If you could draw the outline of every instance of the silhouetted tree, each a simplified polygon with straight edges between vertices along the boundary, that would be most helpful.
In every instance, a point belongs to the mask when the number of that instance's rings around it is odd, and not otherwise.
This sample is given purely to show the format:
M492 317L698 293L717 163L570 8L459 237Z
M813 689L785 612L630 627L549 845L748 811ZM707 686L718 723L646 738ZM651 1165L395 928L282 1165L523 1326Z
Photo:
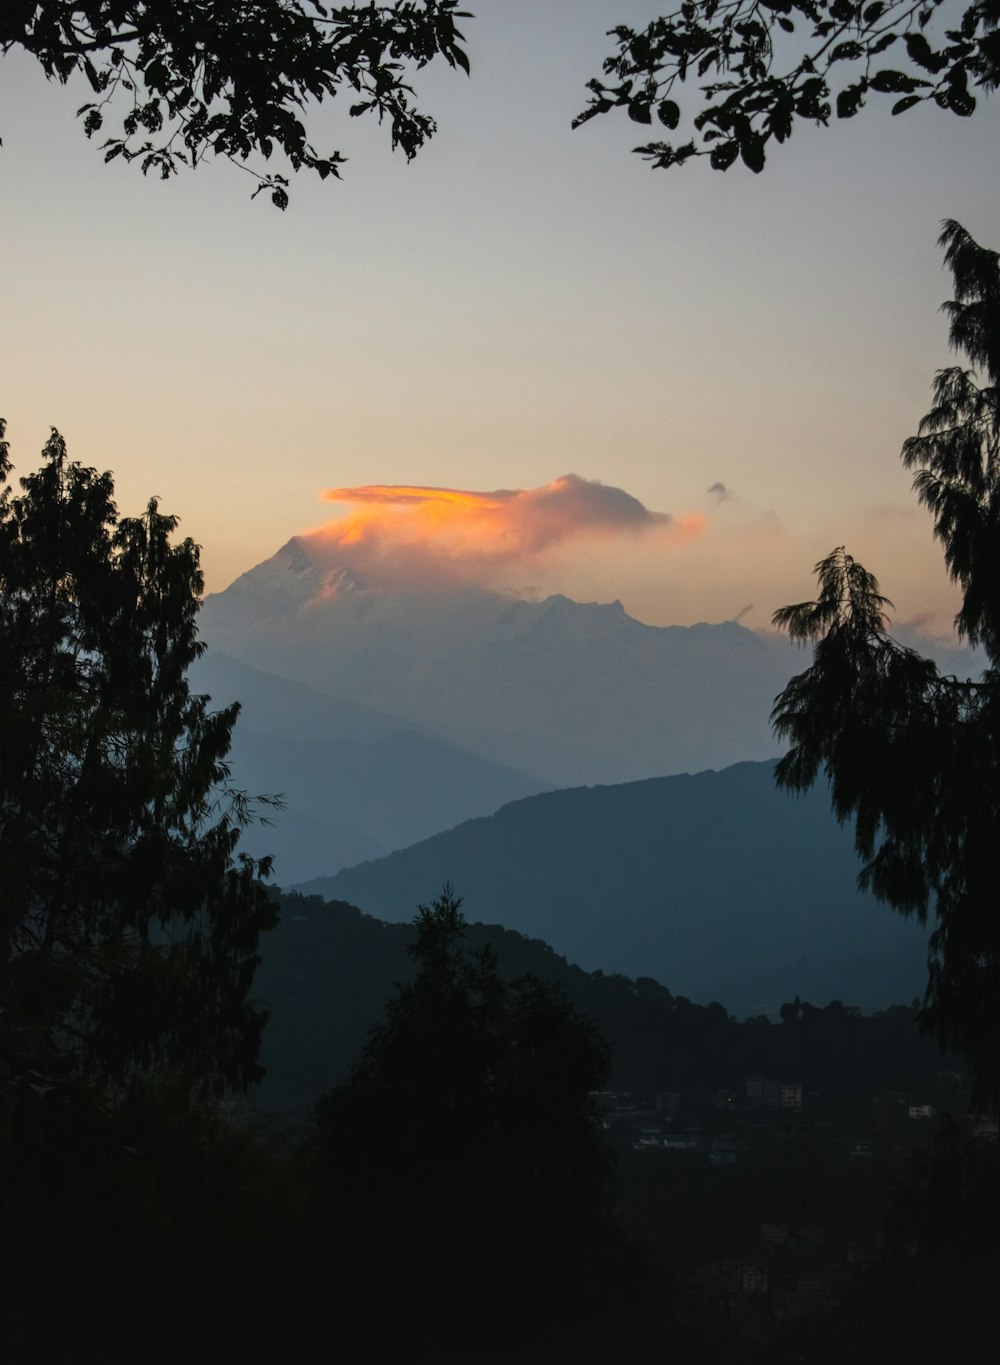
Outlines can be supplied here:
M437 901L418 910L414 946L419 973L398 991L346 1084L331 1092L318 1106L314 1156L317 1225L325 1252L340 1244L344 1276L362 1268L361 1296L385 1298L404 1322L407 1340L455 1344L493 1306L491 1329L505 1338L564 1318L570 1293L576 1321L563 1327L574 1335L600 1300L588 1304L584 1284L608 1279L608 1261L623 1252L611 1215L611 1164L588 1092L599 1087L607 1074L608 1052L591 1023L577 1014L561 992L529 978L505 985L489 950L468 954L461 949L465 926L458 901L447 886Z
M655 119L672 132L681 124L680 86L697 84L690 138L676 142L652 141L634 149L659 169L707 155L713 168L725 170L739 158L754 172L762 171L769 142L782 143L790 136L796 119L822 124L855 116L870 94L893 96L895 115L925 101L965 118L976 110L975 91L992 92L1000 79L1000 4L995 0L977 0L961 13L944 16L944 0L687 0L639 30L622 24L610 30L618 50L605 60L603 77L590 80L591 100L574 125L621 107L639 124L651 125Z
M1000 318L1000 255L979 246L958 223L947 222L940 240L954 278L955 299L948 305L951 344L979 369L945 368L935 377L935 405L902 449L904 464L917 470L913 486L932 515L951 575L963 592L956 625L962 636L985 649L991 664L980 682L941 676L932 662L895 643L887 633L884 611L890 606L875 578L840 547L818 565L818 599L781 609L773 619L799 642L814 641L813 664L778 696L772 718L777 732L793 744L777 768L779 783L803 791L824 771L830 780L834 810L841 820L854 819L857 850L865 862L860 883L901 913L932 919L928 986L920 1021L942 1045L962 1050L975 1064L979 1101L1000 1099L1000 695Z
M249 999L260 933L274 925L276 912L257 878L269 865L236 854L240 828L251 815L245 795L229 788L226 758L238 706L211 713L208 698L190 694L185 670L204 647L197 641L196 616L203 584L197 545L170 543L177 519L161 513L154 498L141 518L118 518L111 476L69 461L62 437L53 430L40 468L21 480L22 495L12 495L7 444L0 439L0 1038L0 1084L16 1089L26 1074L59 1065L78 1076L122 1085L153 1068L168 1072L182 1085L217 1092L258 1079L257 1053L265 1016Z
M126 109L118 130L101 144L107 161L120 156L164 177L219 155L250 171L279 208L287 207L287 176L255 168L278 150L295 170L307 168L322 177L339 176L344 159L339 152L318 153L310 143L303 120L304 109L343 90L354 96L350 116L371 112L390 124L392 145L411 158L436 129L433 119L415 109L404 75L407 66L421 68L439 55L451 65L469 71L457 25L459 0L413 0L325 7L316 0L183 0L8 0L0 9L0 51L20 48L39 60L47 76L65 83L76 71L85 76L97 98L79 109L88 138L102 131L109 106L116 98Z

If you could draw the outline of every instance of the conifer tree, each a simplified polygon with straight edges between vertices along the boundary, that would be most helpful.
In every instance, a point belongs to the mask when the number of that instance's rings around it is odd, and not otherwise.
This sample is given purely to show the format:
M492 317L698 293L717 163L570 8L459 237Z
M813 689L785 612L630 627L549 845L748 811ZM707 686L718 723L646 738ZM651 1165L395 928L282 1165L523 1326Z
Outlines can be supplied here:
M780 784L803 791L825 772L838 819L854 821L856 846L864 862L860 883L899 912L931 921L929 980L920 1021L941 1044L965 1051L975 1067L977 1100L984 1103L1000 1100L1000 549L1000 254L980 247L958 223L948 221L939 240L954 279L955 299L944 306L951 320L950 342L976 369L954 366L938 371L934 386L934 405L901 452L919 498L931 513L949 571L963 594L955 623L961 637L985 650L990 666L978 680L942 676L932 662L891 640L884 614L891 605L873 576L840 547L818 565L819 598L779 610L773 620L800 643L814 641L813 666L793 680L777 699L772 717L777 733L793 743L777 769Z
M490 949L472 954L462 948L465 926L460 902L447 885L436 902L419 908L412 952L419 967L415 979L401 986L348 1079L319 1102L313 1143L314 1215L319 1232L318 1257L333 1256L339 1283L355 1278L351 1301L363 1302L382 1331L388 1316L405 1325L406 1346L447 1353L461 1345L463 1359L479 1359L472 1343L477 1329L499 1305L502 1321L491 1323L495 1346L512 1336L523 1346L540 1324L573 1316L581 1326L601 1302L594 1281L605 1289L625 1245L611 1211L612 1167L590 1095L607 1077L609 1055L592 1022L578 1015L561 992L529 978L505 983Z
M266 1015L249 1001L259 934L273 925L276 913L258 879L269 867L236 853L240 829L251 814L245 797L228 786L227 754L238 707L212 712L207 697L191 694L185 671L201 651L195 620L204 583L194 542L170 543L177 523L151 499L142 517L118 518L111 475L69 461L63 438L53 429L40 468L21 480L21 494L13 493L7 442L0 441L0 1038L15 1055L29 1037L86 1079L123 1084L154 1068L206 1093L245 1086L260 1075L256 1055ZM7 1056L7 1083L19 1069Z

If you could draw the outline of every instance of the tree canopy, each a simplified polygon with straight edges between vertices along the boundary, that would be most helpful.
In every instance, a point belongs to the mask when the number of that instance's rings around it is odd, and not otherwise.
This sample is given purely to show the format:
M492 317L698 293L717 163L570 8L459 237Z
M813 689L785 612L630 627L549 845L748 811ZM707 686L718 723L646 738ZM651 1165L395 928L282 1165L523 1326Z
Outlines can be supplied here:
M895 115L926 101L963 118L975 111L978 91L991 92L1000 80L1000 2L979 0L957 13L946 0L685 0L675 9L639 29L620 24L610 31L617 48L604 62L603 77L590 80L591 99L574 126L621 107L636 123L678 130L685 112L691 112L691 136L679 141L650 141L633 149L658 169L681 164L696 156L708 156L712 167L724 171L739 158L755 173L763 169L769 144L786 142L797 118L819 124L855 117L870 96L891 96ZM695 85L690 106L682 108L682 89Z
M190 693L185 670L202 649L195 627L202 586L198 549L191 540L170 543L177 523L151 500L142 517L118 518L111 475L69 461L63 437L53 430L40 468L21 480L21 496L12 495L7 444L0 440L0 1016L1 1081L16 1087L38 1050L98 1083L124 1084L154 1069L207 1092L245 1086L261 1075L256 1056L266 1015L249 999L259 935L274 924L277 914L258 879L268 866L237 854L240 829L252 812L244 794L229 787L226 759L238 707L212 712L207 697Z
M582 1323L601 1300L580 1294L587 1281L605 1274L622 1249L611 1211L611 1161L589 1092L600 1087L608 1073L608 1050L591 1022L576 1013L562 992L528 977L507 985L490 950L466 952L461 902L447 885L436 902L418 909L413 955L419 967L413 980L401 985L346 1083L319 1102L313 1150L319 1254L338 1258L333 1278L357 1277L355 1295L367 1297L377 1326L388 1316L404 1324L407 1349L433 1344L474 1356L473 1342L487 1315L494 1334L529 1342L539 1320L566 1322L569 1312Z
M96 97L77 110L88 138L109 131L104 124L113 111L125 111L101 144L106 161L121 157L165 177L219 155L250 171L280 209L288 205L286 174L259 168L279 151L293 170L310 169L321 177L338 176L345 158L336 150L316 151L303 122L307 108L344 91L354 98L348 110L352 118L369 112L389 123L392 145L411 159L435 130L434 120L417 108L405 74L441 56L451 67L470 69L456 22L466 16L455 0L397 0L393 3L325 6L317 0L109 0L9 0L0 9L0 51L20 48L37 59L48 77L66 83L75 72L84 75Z
M317 0L9 0L0 13L0 52L21 48L39 61L48 77L65 83L79 72L95 96L77 110L88 138L100 134L105 161L121 157L165 178L219 155L247 170L280 209L288 206L288 175L267 165L277 151L291 169L338 177L345 158L337 149L316 150L306 127L310 107L347 92L351 118L368 113L389 124L392 145L411 159L437 128L434 119L417 107L408 74L439 58L455 69L470 71L459 20L474 17L455 0L415 0L327 6ZM640 29L619 23L608 32L616 43L573 126L620 108L637 124L684 131L676 141L651 140L633 149L659 169L707 155L713 168L725 170L738 159L757 173L764 167L769 142L786 142L797 118L821 124L854 117L872 96L890 96L894 115L926 102L966 118L1000 81L1000 0L977 0L959 11L955 0L686 0Z
M805 790L823 772L830 779L834 809L841 820L853 819L857 849L865 862L860 881L896 910L931 921L929 981L920 1021L941 1044L966 1052L976 1067L978 1100L997 1102L1000 1091L1000 705L1000 254L979 246L959 224L946 222L940 240L954 279L955 298L947 304L951 345L978 369L955 366L938 371L934 386L935 403L901 451L904 464L915 471L914 488L931 513L951 576L962 590L956 625L961 637L984 648L990 665L979 680L942 676L932 662L897 644L888 634L885 611L891 606L873 576L840 547L818 565L819 597L778 611L773 620L801 643L814 642L813 663L778 696L772 720L791 748L778 765L778 781L791 789Z

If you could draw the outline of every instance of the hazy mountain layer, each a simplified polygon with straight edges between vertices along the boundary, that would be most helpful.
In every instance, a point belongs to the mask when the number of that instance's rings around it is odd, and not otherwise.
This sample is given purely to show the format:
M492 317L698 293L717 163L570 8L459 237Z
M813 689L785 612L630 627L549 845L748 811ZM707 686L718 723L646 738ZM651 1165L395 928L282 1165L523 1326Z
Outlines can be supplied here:
M248 853L275 855L275 878L283 884L322 874L417 841L468 818L471 813L490 814L509 799L544 790L546 783L437 741L405 721L264 672L210 651L190 669L193 688L210 694L221 706L239 698L243 709L234 733L231 763L235 785L252 793L284 793L285 809L270 813L271 826L250 826L240 844Z
M819 1002L835 997L870 1010L922 994L926 976L924 932L856 890L858 866L849 832L837 824L823 789L796 798L774 789L772 765L743 763L727 769L612 786L553 792L509 804L491 818L473 820L416 846L297 888L357 904L370 914L393 922L410 918L415 901L432 899L445 880L454 884L471 919L491 921L544 940L584 968L655 977L675 993L699 1000L720 1000L739 1014L770 1012L796 994Z
M615 1088L648 1093L671 1088L708 1095L717 1086L742 1086L747 1075L757 1073L798 1078L807 1089L821 1090L824 1100L910 1086L925 1093L941 1060L937 1048L918 1034L908 1009L885 1017L879 1027L827 1011L826 1026L810 1031L811 1043L783 1024L769 1030L736 1028L719 1009L678 1001L656 982L583 971L542 943L498 926L469 923L464 944L472 953L489 945L496 951L500 973L509 981L528 974L564 989L577 1009L594 1020L611 1047ZM302 1111L346 1077L374 1025L381 1021L399 982L412 978L416 965L407 947L416 937L412 923L385 924L347 905L289 895L281 896L279 926L261 941L263 961L254 984L255 994L273 1011L263 1038L264 1083L256 1092L256 1101Z
M405 718L466 749L541 776L554 785L622 781L764 758L777 754L768 719L774 697L804 660L783 638L758 634L732 622L688 627L649 627L629 617L620 604L579 604L559 595L540 602L520 601L477 588L436 596L366 589L344 569L324 566L312 541L298 537L205 604L200 623L211 645L257 666Z

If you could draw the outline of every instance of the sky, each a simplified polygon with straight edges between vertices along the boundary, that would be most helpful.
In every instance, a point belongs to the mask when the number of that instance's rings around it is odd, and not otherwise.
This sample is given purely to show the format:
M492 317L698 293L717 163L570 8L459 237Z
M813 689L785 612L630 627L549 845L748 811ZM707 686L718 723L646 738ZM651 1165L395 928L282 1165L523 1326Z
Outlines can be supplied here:
M37 65L14 53L0 61L0 185L4 199L0 400L16 466L32 466L52 424L64 433L73 459L115 471L121 512L138 512L153 493L202 547L208 590L217 591L296 535L334 523L326 541L358 532L365 546L413 547L423 536L445 536L438 559L506 590L615 600L652 625L733 619L764 628L776 607L812 596L812 565L840 543L877 574L900 619L942 633L957 605L925 512L917 505L897 452L928 406L934 370L951 362L941 304L951 293L936 241L942 218L958 218L983 245L1000 246L997 99L966 120L922 107L893 120L882 105L826 130L799 125L758 177L738 165L722 176L701 162L659 173L629 152L642 132L622 116L569 128L606 51L611 23L644 21L663 7L619 0L469 0L470 79L445 67L417 74L414 85L440 129L411 165L390 151L385 129L346 117L346 96L312 120L313 141L349 157L342 182L293 178L290 209L280 214L238 169L218 162L160 184L118 161L106 167L72 116L89 90L48 84ZM594 508L633 505L631 517L593 522ZM437 489L435 497L370 496L378 489ZM559 511L539 542L539 508ZM440 490L484 496L442 500Z

